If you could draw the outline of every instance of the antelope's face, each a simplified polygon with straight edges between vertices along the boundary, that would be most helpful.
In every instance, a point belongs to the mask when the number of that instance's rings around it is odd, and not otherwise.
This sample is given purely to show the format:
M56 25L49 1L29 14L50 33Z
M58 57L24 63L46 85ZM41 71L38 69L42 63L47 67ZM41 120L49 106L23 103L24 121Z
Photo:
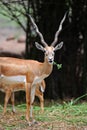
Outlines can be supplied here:
M44 53L45 51L45 56L46 62L47 60L49 64L53 64L54 60L54 54L55 56L54 49L55 48L48 46L43 50L45 50Z
M35 44L38 49L43 51L45 54L45 59L49 64L53 64L54 60L55 51L61 49L62 45L63 47L63 42L62 42L55 47L51 46L48 46L48 45L45 47L44 47L36 42Z

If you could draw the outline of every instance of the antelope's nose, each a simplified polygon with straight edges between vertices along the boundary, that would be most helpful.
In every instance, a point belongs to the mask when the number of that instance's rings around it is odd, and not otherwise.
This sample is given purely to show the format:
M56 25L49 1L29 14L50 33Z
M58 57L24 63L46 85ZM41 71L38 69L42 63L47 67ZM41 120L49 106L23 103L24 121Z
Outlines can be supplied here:
M53 58L49 58L49 63L53 63Z

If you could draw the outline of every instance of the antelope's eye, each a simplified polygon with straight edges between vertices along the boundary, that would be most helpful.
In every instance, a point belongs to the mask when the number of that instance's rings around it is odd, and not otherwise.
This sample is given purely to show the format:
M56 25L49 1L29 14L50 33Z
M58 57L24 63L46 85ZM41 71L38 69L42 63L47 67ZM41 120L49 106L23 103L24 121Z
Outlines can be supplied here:
M46 56L48 56L48 52L46 50L45 55Z
M45 56L48 56L48 53L45 53Z

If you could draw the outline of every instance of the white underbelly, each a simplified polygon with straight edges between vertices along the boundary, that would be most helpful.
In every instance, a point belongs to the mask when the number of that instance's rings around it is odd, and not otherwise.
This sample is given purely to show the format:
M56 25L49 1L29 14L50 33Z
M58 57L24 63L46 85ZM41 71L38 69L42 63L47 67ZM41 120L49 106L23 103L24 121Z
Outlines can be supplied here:
M1 75L0 77L7 80L11 81L22 82L26 82L26 76L20 76L22 75L16 76L7 76Z
M15 89L15 88L10 92L14 92L25 91L25 87L24 89L19 88L21 89ZM0 88L0 91L4 93L6 93L5 89ZM11 88L7 89L10 90L10 89Z

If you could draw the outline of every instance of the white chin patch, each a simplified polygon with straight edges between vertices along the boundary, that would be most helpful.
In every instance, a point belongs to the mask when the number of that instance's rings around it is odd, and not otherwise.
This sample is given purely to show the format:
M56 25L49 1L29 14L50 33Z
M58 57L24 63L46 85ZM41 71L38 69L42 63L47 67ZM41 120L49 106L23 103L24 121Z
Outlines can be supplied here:
M49 61L49 64L53 64L53 61Z

